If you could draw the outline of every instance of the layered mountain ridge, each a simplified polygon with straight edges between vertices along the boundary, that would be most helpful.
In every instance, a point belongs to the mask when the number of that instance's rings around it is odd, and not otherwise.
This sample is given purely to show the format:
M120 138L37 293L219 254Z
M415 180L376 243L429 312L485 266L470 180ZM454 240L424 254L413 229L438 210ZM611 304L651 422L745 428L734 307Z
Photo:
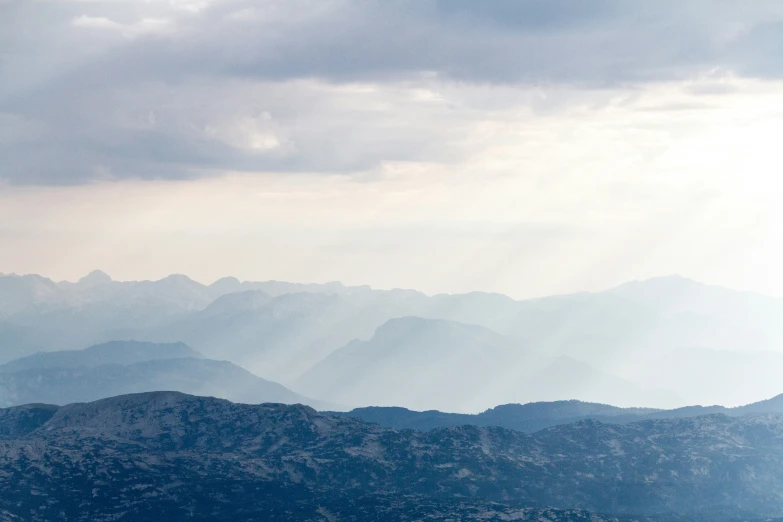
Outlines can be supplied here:
M556 296L520 301L499 294L481 293L430 296L410 290L376 290L331 283L320 285L275 282L244 282L228 277L207 286L177 274L158 281L118 282L102 273L94 273L75 283L55 282L40 276L0 276L0 364L38 352L79 348L118 339L168 343L184 342L208 359L227 360L267 380L280 383L301 393L351 406L380 405L477 413L497 404L568 399L669 409L690 404L744 405L780 393L778 376L783 372L783 306L779 299L697 283L677 276L628 283L603 292ZM390 326L408 329L395 340L387 333ZM483 334L470 333L473 326L485 329ZM392 371L378 373L385 363Z
M0 407L35 403L64 404L76 402L87 402L122 394L164 390L170 390L229 399L244 403L277 402L291 404L299 403L312 405L323 409L329 407L329 403L311 399L298 394L275 382L265 380L230 362L207 359L184 343L167 344L127 341L115 341L80 350L38 353L0 366Z
M555 426L586 420L592 420L607 424L625 424L655 419L667 419L690 418L718 414L730 417L740 417L745 415L773 413L783 415L783 394L768 399L739 407L709 406L691 406L668 410L648 408L623 408L605 404L584 402L576 400L500 405L478 414L451 413L434 410L424 411L414 411L399 407L371 407L357 408L347 412L327 412L332 415L355 418L389 428L400 429L428 430L468 425L483 427L495 426L529 433Z

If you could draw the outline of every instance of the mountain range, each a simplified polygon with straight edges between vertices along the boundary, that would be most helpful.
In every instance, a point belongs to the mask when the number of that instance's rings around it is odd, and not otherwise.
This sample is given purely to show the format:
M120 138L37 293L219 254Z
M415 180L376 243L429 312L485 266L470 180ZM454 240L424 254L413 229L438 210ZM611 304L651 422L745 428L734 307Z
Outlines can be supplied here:
M156 344L156 343L128 341L114 341L93 346L80 350L67 350L52 352L40 352L14 360L0 366L0 373L12 373L26 370L56 368L96 367L109 364L122 365L129 365L140 362L184 358L204 358L201 354L183 343Z
M444 320L406 317L390 320L377 329L368 341L355 340L317 363L294 384L305 393L343 404L355 404L360 396L365 403L376 405L403 405L413 408L448 409L457 405L464 411L480 410L488 404L496 404L502 399L525 401L578 397L599 402L621 401L624 405L654 403L660 391L641 389L630 382L601 371L571 357L563 355L552 357L527 347L524 341L501 335L484 327Z
M648 420L622 425L586 420L528 433L496 427L461 426L427 431L394 430L352 419L325 415L305 406L272 404L248 405L172 392L157 392L123 396L61 407L31 406L0 411L0 515L6 520L140 520L144 519L247 520L469 520L696 521L769 520L783 513L783 418L776 414Z
M35 403L63 404L90 401L127 393L168 390L225 398L242 403L256 403L270 402L292 404L307 404L323 409L329 407L330 403L314 400L297 394L277 383L265 380L230 362L207 359L184 343L160 344L130 341L105 343L81 350L39 353L0 365L0 406L11 406Z
M327 412L331 415L355 418L392 429L411 429L425 431L434 429L469 425L483 427L496 426L529 433L555 426L586 420L592 420L607 424L625 424L647 420L688 418L719 414L731 417L739 417L751 414L775 413L783 415L783 394L771 398L739 407L709 406L690 406L668 410L648 408L622 408L605 404L584 402L576 400L500 405L478 414L449 413L435 410L414 411L399 407L371 407L357 408L347 412Z
M97 271L74 283L53 281L41 276L0 275L0 364L41 351L71 350L119 339L166 343L184 342L210 360L227 360L269 381L277 382L301 394L350 406L386 405L460 412L479 412L498 404L568 399L668 409L691 404L745 405L781 393L778 376L783 372L783 300L704 284L676 276L627 283L602 292L547 297L518 301L502 295L481 293L430 296L411 290L382 290L331 283L242 282L227 277L207 286L177 274L158 281L118 282Z

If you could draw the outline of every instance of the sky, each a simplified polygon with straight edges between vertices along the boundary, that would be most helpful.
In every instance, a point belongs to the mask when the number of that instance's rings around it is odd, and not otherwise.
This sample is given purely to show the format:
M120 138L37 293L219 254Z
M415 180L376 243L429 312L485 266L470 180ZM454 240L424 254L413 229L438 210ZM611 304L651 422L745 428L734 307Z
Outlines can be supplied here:
M436 292L494 291L520 298L604 288L630 280L677 273L702 281L783 297L783 223L780 139L783 132L783 3L778 1L670 0L631 2L624 0L408 0L0 0L0 270L74 280L98 267L118 279L153 279L180 272L206 283L230 274L246 280L333 281Z

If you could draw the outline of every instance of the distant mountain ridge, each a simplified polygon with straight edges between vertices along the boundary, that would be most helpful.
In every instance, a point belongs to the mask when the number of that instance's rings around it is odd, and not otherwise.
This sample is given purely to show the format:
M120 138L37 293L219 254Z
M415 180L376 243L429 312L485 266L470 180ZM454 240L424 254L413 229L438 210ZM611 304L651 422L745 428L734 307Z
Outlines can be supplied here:
M418 317L404 317L390 320L377 328L375 334L367 341L355 340L331 354L312 368L297 381L298 389L347 404L355 404L360 400L371 404L410 405L424 399L429 404L456 404L469 400L488 385L487 377L506 367L524 360L530 365L544 366L544 360L521 344L483 327L438 319L425 319ZM430 393L423 394L425 387Z
M107 343L82 350L42 353L20 359L0 366L0 407L33 403L63 404L92 401L123 394L167 390L224 398L243 403L279 402L289 404L302 403L325 409L330 404L302 396L275 382L265 380L230 362L206 359L184 343L160 344L127 341Z
M477 410L499 402L504 398L545 397L569 398L578 397L601 401L620 396L626 405L654 402L657 392L653 390L643 390L624 380L600 371L583 362L567 356L551 357L529 348L524 341L501 335L484 327L440 319L428 319L417 317L404 317L391 320L380 326L368 341L353 341L315 365L296 382L296 387L309 395L323 397L342 404L367 404L421 408Z
M0 364L37 352L69 349L120 339L134 339L153 342L184 342L208 358L230 361L262 377L309 395L361 398L369 389L371 404L478 412L493 404L568 399L670 408L697 403L735 405L753 402L778 392L777 383L783 371L783 305L780 299L705 285L678 276L631 282L602 292L554 296L518 301L500 294L482 293L426 295L412 290L377 290L334 283L310 285L272 281L255 283L226 277L206 286L179 274L156 281L118 282L97 271L74 283L56 282L40 276L0 276ZM382 338L372 339L379 327L405 317L473 325L494 332L485 336L487 357L481 358L463 342L453 342L453 352L435 343L426 348L413 335L400 339L405 345L384 348L398 367L396 383L405 372L404 358L415 361L420 391L432 376L432 403L399 384L365 377L363 372L346 379L345 371L330 365L339 354L352 354L350 364L370 371L379 364L366 359L360 347L380 347ZM544 355L548 365L531 372L532 363L521 352ZM509 343L521 356L509 361L500 355ZM418 360L418 353L437 354L438 360ZM436 380L455 393L439 393ZM459 380L474 389L473 396L459 385ZM555 390L548 382L566 383ZM354 407L370 403L356 400ZM356 380L375 385L351 384Z
M326 412L332 415L355 418L388 428L399 429L429 430L461 426L489 427L494 426L530 433L555 426L587 420L592 420L607 424L625 424L653 419L667 419L688 418L719 414L734 417L752 414L774 413L783 415L783 393L770 399L738 407L708 406L692 406L668 410L645 408L621 408L604 404L582 402L577 400L500 405L478 414L448 413L435 410L415 411L400 407L372 407L356 408L347 412Z
M291 283L276 281L255 282L247 281L242 282L232 277L222 278L209 285L204 285L182 274L173 274L156 281L115 281L107 274L98 269L75 282L64 281L58 282L36 274L0 274L0 316L78 306L109 300L126 301L135 299L150 298L184 309L202 309L221 295L251 290L260 290L272 296L301 292L310 292L338 294L370 290L369 286L348 287L338 282L319 284Z
M0 373L10 373L30 369L91 367L109 364L130 364L147 361L183 358L203 358L202 354L194 350L184 343L157 343L133 341L113 341L79 350L70 350L51 352L41 352L0 365Z

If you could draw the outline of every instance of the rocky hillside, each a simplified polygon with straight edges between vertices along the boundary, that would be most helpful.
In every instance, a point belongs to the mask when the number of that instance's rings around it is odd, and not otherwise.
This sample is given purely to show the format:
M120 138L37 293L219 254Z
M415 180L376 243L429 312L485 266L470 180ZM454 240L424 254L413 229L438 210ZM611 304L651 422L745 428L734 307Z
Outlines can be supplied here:
M49 418L40 415L38 428L19 430L0 442L0 513L9 520L106 520L169 519L344 520L388 519L590 520L585 511L635 519L646 516L659 520L732 520L779 516L783 508L783 417L772 413L736 418L719 415L681 419L651 420L625 425L609 425L589 420L527 434L495 427L456 427L425 432L391 430L357 420L323 415L308 407L273 404L247 405L171 392L159 392L125 396L61 407ZM559 509L546 514L522 509L546 506ZM13 422L17 415L0 415L0 423Z

